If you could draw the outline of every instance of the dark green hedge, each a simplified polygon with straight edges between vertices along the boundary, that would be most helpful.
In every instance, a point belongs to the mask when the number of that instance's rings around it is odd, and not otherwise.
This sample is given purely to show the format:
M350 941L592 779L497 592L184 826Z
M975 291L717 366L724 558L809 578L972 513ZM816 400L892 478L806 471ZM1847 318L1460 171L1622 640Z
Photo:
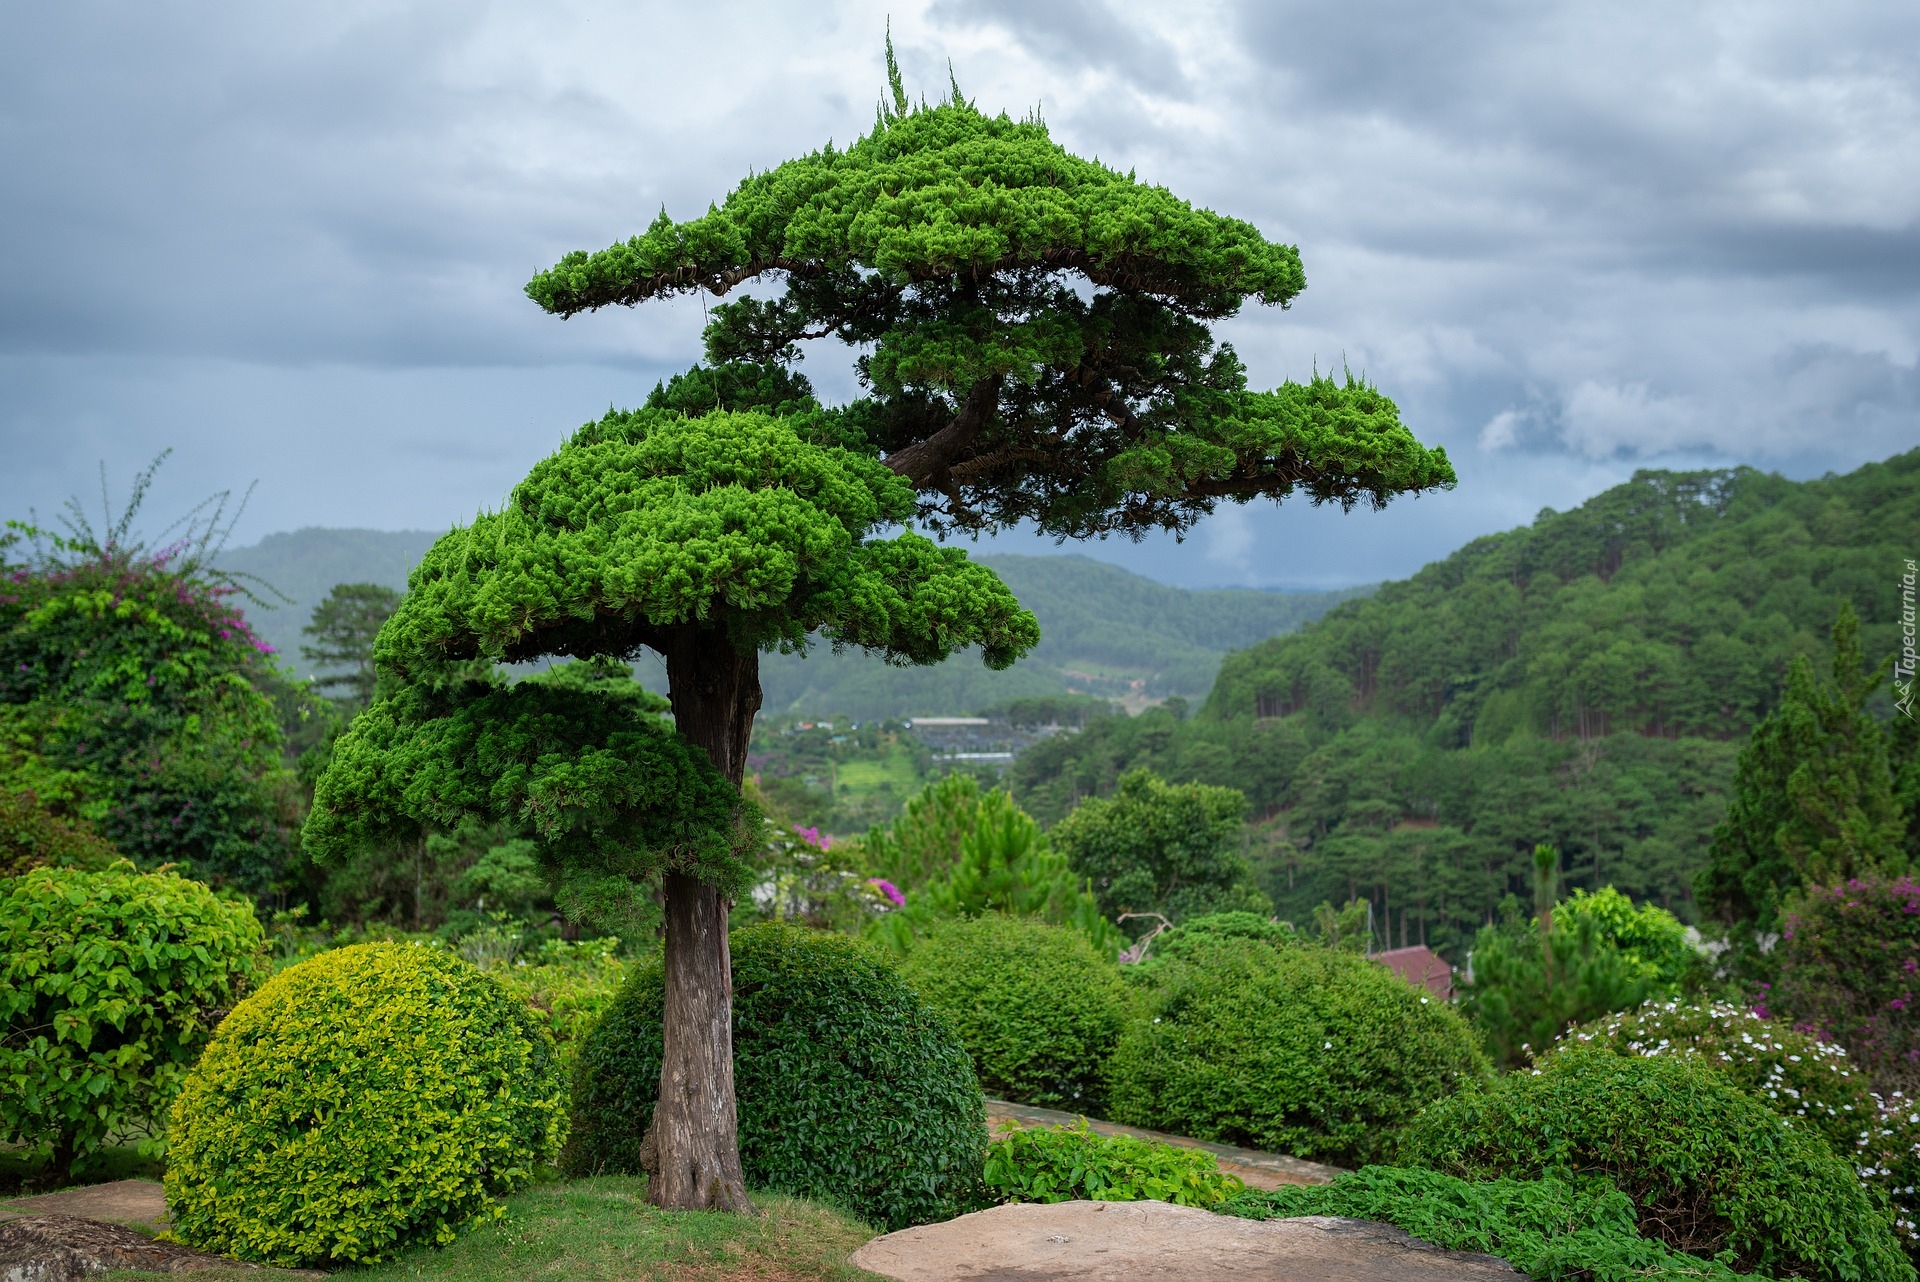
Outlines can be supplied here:
M782 925L763 925L733 932L734 1044L741 1155L746 1178L754 1186L828 1200L889 1229L942 1219L973 1209L980 1194L986 1136L981 1094L966 1052L947 1023L912 991L876 953L846 937ZM575 1087L574 1130L564 1164L574 1173L640 1172L639 1148L657 1099L661 1059L662 973L657 961L638 970L582 1047Z
M1101 956L1077 929L996 913L939 923L900 966L903 977L953 1025L971 1056L983 1089L999 1098L1099 1115L1103 1106L1102 1070L1124 1027L1128 1000L1115 964Z
M1617 1055L1607 1048L1582 1045L1557 1051L1534 1070L1509 1074L1490 1090L1445 1100L1426 1110L1406 1133L1401 1160L1470 1179L1530 1178L1549 1173L1605 1179L1633 1201L1643 1233L1681 1250L1709 1257L1725 1252L1739 1269L1844 1282L1907 1282L1915 1276L1886 1223L1846 1163L1831 1153L1816 1132L1794 1126L1742 1092L1719 1071L1698 1057L1644 1058Z
M1139 966L1142 1006L1109 1062L1111 1119L1200 1138L1346 1163L1386 1157L1392 1151L1395 1130L1431 1101L1478 1081L1488 1070L1476 1036L1457 1012L1374 962L1314 945L1274 944L1250 938L1193 932L1174 955Z

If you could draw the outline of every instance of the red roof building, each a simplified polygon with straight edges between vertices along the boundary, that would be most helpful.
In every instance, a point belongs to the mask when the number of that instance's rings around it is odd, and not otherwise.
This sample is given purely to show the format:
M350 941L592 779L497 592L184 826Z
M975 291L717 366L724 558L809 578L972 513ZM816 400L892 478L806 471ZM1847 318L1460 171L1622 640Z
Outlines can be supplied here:
M1413 946L1371 954L1371 960L1384 965L1410 983L1423 986L1436 997L1450 1001L1453 995L1452 966L1425 946Z

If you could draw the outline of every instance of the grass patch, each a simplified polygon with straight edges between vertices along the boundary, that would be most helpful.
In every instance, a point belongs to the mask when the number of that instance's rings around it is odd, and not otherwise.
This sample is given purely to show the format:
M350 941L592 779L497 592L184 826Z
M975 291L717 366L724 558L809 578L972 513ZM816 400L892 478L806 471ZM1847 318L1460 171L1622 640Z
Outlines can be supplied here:
M353 1282L397 1282L404 1278L466 1282L775 1282L853 1282L877 1277L847 1264L847 1255L875 1235L874 1229L817 1203L771 1194L755 1194L761 1216L659 1211L644 1202L645 1180L638 1177L598 1177L542 1185L507 1199L504 1218L466 1233L446 1249L417 1248L385 1264L335 1274ZM237 1269L194 1274L207 1282L263 1282L277 1271ZM172 1275L126 1272L109 1275L118 1279L161 1279Z
M883 755L858 757L838 764L835 774L838 785L850 796L861 797L882 791L881 784L891 784L890 792L903 800L918 791L922 782L915 768L913 754L906 748L897 744L887 744Z

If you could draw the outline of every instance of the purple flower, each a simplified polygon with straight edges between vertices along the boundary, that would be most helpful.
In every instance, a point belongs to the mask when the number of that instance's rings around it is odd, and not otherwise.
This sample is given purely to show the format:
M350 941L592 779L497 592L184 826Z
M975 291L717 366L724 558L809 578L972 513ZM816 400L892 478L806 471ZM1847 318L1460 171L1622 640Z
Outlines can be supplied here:
M867 883L874 887L896 907L904 906L905 900L905 895L891 883L881 878L870 878Z

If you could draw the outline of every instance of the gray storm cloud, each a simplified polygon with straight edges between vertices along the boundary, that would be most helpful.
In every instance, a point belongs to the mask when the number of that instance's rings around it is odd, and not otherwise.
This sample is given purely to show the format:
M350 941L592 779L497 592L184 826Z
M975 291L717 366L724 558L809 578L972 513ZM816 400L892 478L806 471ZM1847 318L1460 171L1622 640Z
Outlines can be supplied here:
M1387 388L1422 435L1449 447L1462 488L1374 515L1248 508L1192 542L1090 549L1173 581L1338 583L1404 573L1469 537L1575 502L1641 466L1746 463L1814 475L1920 444L1920 9L1901 5L1411 3L1146 5L943 0L918 6L375 4L310 7L73 4L18 8L0 50L0 154L9 175L0 276L0 503L13 515L89 486L96 459L123 475L169 444L179 496L260 477L244 536L304 524L438 527L493 502L570 428L698 356L698 300L556 322L521 297L526 277L569 249L598 247L639 230L659 208L693 214L755 168L866 130L882 83L877 46L889 15L914 92L945 93L949 58L966 92L986 109L1041 110L1061 141L1302 246L1310 289L1289 313L1254 309L1222 328L1263 382L1349 365ZM814 350L805 368L830 397L853 393L844 352Z

